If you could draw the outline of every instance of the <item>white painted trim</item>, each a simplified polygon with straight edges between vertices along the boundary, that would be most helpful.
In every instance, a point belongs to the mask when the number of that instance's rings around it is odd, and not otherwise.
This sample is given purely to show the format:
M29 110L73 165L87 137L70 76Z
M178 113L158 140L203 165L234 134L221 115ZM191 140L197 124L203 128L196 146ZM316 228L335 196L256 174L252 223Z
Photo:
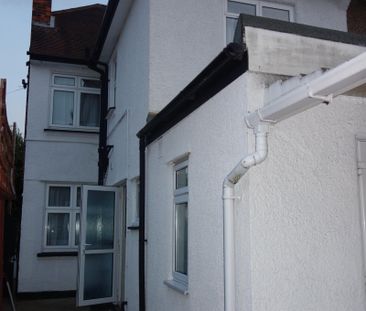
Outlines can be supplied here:
M188 287L185 285L181 283L177 282L174 280L165 280L164 283L166 285L170 288L177 291L178 292L184 295L188 295L189 294Z
M188 289L188 261L187 264L187 275L175 271L176 253L176 205L178 204L187 203L187 219L189 219L189 168L188 157L181 157L179 162L175 163L173 173L174 179L173 183L174 191L173 190L174 196L172 219L172 235L173 233L172 242L172 282L167 281L168 283L171 288L175 287L171 284L179 284L186 292ZM188 186L176 189L176 172L184 168L187 168ZM189 238L187 237L188 240L186 244L189 245ZM188 221L188 228L189 226L189 220ZM187 247L187 254L188 252L188 246ZM188 253L187 255L187 261L188 259Z
M49 120L49 128L62 129L68 129L88 131L98 131L100 127L81 126L79 121L80 117L80 107L81 101L80 101L82 93L87 94L101 94L101 90L97 88L83 87L81 84L83 79L98 81L99 79L95 77L91 77L86 75L73 75L69 74L53 73L51 76L50 111ZM53 117L54 94L55 91L74 92L73 119L73 124L71 125L53 124ZM59 77L71 78L75 79L75 84L72 86L56 84L54 81L56 76Z
M77 202L77 188L82 186L80 183L63 183L47 182L45 189L45 205L44 209L43 232L43 238L42 247L43 251L63 251L68 250L72 251L77 250L78 246L75 243L75 234L76 214L81 213L81 206L79 207L76 206ZM56 214L58 213L69 214L69 227L68 234L69 232L68 241L68 245L47 245L47 237L48 215L51 214ZM70 206L48 206L49 198L49 191L50 187L70 187Z
M118 247L119 239L119 227L118 215L120 203L119 188L115 187L97 186L86 186L82 185L82 197L81 222L81 234L78 261L78 278L77 301L77 306L83 306L106 303L113 303L117 302L118 282L117 272L119 261ZM114 241L113 249L91 250L85 250L86 230L87 202L88 190L101 191L112 191L115 193L114 222ZM83 294L84 290L84 276L85 258L85 254L108 254L113 253L113 269L112 276L113 274L112 287L112 296L103 298L84 300Z

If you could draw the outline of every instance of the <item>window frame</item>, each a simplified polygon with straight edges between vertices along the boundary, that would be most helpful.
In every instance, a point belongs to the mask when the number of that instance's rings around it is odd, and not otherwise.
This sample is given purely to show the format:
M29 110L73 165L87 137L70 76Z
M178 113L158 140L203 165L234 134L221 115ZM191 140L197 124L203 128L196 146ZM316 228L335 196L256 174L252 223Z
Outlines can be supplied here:
M256 16L262 17L262 11L263 7L267 7L275 9L284 10L289 11L289 18L290 16L289 22L294 22L294 8L292 5L282 4L274 2L265 1L245 0L226 0L226 9L225 16L228 17L234 18L238 18L240 14L236 13L232 13L228 11L228 2L235 2L252 5L255 5L256 9Z
M51 90L49 125L52 128L63 128L81 130L92 131L99 132L99 126L95 127L91 126L84 126L80 125L81 95L82 93L87 94L94 94L98 95L101 100L101 88L83 87L82 84L82 80L84 79L96 81L101 81L97 78L84 75L73 75L54 73L51 77ZM73 115L72 125L64 124L57 124L53 122L54 99L54 95L55 91L62 91L73 92L74 96L74 100ZM55 77L67 78L71 78L75 80L75 84L72 86L64 85L55 83ZM101 102L99 106L101 108Z
M79 248L79 244L75 244L76 232L76 215L81 213L81 201L79 206L77 206L77 190L79 187L81 192L81 184L68 184L54 183L50 183L46 185L45 206L44 211L43 242L43 249L47 251L63 251L67 250L74 251ZM50 214L69 214L68 233L68 245L47 245L47 238L48 216ZM49 206L49 195L51 187L70 187L70 202L69 206L58 207L56 206ZM79 243L80 241L80 230L79 232Z
M240 14L236 13L229 12L228 9L228 5L229 1L231 2L235 2L244 4L255 5L256 10L256 14L252 16L256 16L263 17L262 13L263 7L273 8L274 9L285 10L289 12L289 22L295 22L294 5L276 3L276 2L265 1L247 0L224 0L226 1L225 8L225 37L226 43L231 42L231 41L232 40L228 41L227 34L228 29L227 28L227 19L229 18L234 19L238 19Z
M187 275L176 271L176 223L177 219L176 212L176 208L177 204L187 203L187 218L189 219L189 176L189 170L188 159L187 159L174 164L174 191L173 214L173 224L172 251L172 277L173 281L178 283L186 289L188 289L188 275L189 277L188 268L189 267L188 260L188 243L189 245L188 231L187 234ZM176 177L177 171L187 167L187 186L176 189Z

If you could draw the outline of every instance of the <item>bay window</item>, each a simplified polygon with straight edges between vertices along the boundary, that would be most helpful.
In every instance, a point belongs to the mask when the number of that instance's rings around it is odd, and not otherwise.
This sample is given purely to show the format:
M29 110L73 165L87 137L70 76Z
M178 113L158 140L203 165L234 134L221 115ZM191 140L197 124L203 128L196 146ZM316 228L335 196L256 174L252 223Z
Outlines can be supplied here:
M60 127L78 128L93 129L97 130L99 126L100 110L100 80L93 78L80 77L76 76L54 75L52 83L52 95L51 116L50 125Z

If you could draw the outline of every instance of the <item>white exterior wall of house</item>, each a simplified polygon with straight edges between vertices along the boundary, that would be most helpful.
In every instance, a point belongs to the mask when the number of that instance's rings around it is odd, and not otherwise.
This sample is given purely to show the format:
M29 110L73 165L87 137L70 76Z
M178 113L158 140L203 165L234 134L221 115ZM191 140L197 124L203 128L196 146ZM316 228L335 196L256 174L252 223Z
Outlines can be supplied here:
M126 226L138 226L138 206L137 193L139 170L139 142L136 134L145 124L148 113L149 55L149 7L144 0L138 0L133 3L109 63L110 69L110 106L113 106L114 60L117 64L116 87L116 109L108 120L108 129L107 133L108 145L114 145L109 156L109 165L106 177L106 186L126 184L127 196ZM128 309L132 311L138 310L138 246L139 230L126 230L125 277L120 282L125 284L119 284L120 288L124 289L121 299L128 302Z
M248 175L238 187L247 200L236 208L237 225L237 261L238 275L243 276L241 263L246 256L242 249L242 240L247 237L248 229L241 225L241 221L249 216L251 255L252 310L365 310L365 291L362 249L361 217L357 168L357 148L356 135L366 131L366 98L340 96L331 104L318 106L273 126L269 135L269 152L268 159L260 165L251 169ZM263 88L262 79L254 74L249 88L253 97ZM244 302L239 291L237 297L239 304ZM251 101L251 109L260 107Z
M138 141L135 135L145 123L148 112L157 113L177 95L225 46L225 24L226 0L182 1L151 0L148 4L138 0L133 3L109 62L111 70L115 57L117 61L117 93L116 108L108 122L108 144L114 146L110 154L106 185L119 185L126 182L127 188L127 226L135 223L136 207L136 186L135 179L138 175ZM220 147L220 165L210 162L215 168L210 174L221 177L206 178L209 182L206 193L211 193L215 190L215 204L208 210L213 212L214 217L205 209L205 205L211 206L213 200L211 194L206 199L200 198L205 204L197 211L197 222L201 222L201 215L206 215L210 219L201 231L189 233L196 237L203 237L195 243L195 255L199 253L200 259L192 269L197 272L197 278L190 280L190 298L180 296L162 283L169 276L171 264L170 241L172 233L161 232L165 226L155 232L154 223L166 220L171 224L171 216L165 214L166 203L156 214L147 209L147 292L147 306L153 310L165 310L171 301L178 309L188 308L207 310L222 310L223 303L222 294L218 294L213 300L211 292L222 293L223 274L221 270L216 268L222 266L221 182L224 176L247 150L246 134L243 122L243 113L248 109L244 101L246 78L241 77L232 85L243 86L234 88L230 86L220 95L199 111L209 110L211 119L205 120L195 116L182 122L187 129L186 134L182 136L182 145L177 146L180 141L160 143L159 147L152 145L151 149L153 160L150 164L150 148L148 152L148 167L153 168L156 163L156 176L149 172L148 182L153 183L161 193L160 181L171 173L171 167L166 163L182 152L203 146L201 138L190 142L189 133L196 133L195 129L200 129L200 133L207 133L206 140L212 140L211 130L220 136L225 130L212 129L214 124L221 128L222 117L215 115L216 108L225 110L228 104L241 113L223 112L235 118L233 125L242 130L236 136L228 139L227 146L236 156L227 162L225 149ZM349 1L312 1L290 0L275 2L293 5L295 21L316 26L346 31L346 11ZM138 231L127 230L126 250L125 295L130 310L138 310L138 272L137 268L138 250ZM199 273L200 266L205 266L207 258L215 258L215 263L210 262L212 276ZM198 186L200 177L196 175L192 190L189 198L200 197L196 189L202 189L202 185ZM200 164L198 159L205 159L206 153L190 158L190 165L196 169ZM244 289L243 306L251 306L250 292ZM149 189L148 204L162 198ZM153 153L154 148L164 148L161 158L155 159ZM200 249L205 238L210 241L215 240L214 245ZM249 275L249 258L247 264L243 265L243 270L247 269L245 275ZM242 280L244 288L249 288L249 280ZM162 250L168 257L162 260L159 256ZM249 249L249 238L246 239L247 247L241 250ZM155 250L157 240L161 249ZM215 169L222 173L216 175ZM170 174L169 182L173 182ZM206 229L210 234L203 233ZM163 167L164 174L159 168ZM198 297L210 297L204 299Z
M98 134L91 134L56 132L47 132L43 130L49 128L51 101L51 79L53 73L95 77L99 77L94 72L80 66L31 61L30 68L29 101L28 106L25 169L22 219L19 266L19 292L34 292L76 290L77 262L77 257L51 257L39 258L36 254L50 250L44 247L45 213L47 183L53 183L72 184L97 183L97 160Z
M162 0L150 0L150 65L149 106L151 112L158 112L168 103L226 46L225 14L228 5L226 0L202 0L198 2L194 0L181 1L177 0L168 1ZM347 31L346 11L350 0L331 1L333 0L319 1L313 0L309 1L295 0L278 1L262 1L267 3L292 5L294 9L294 16L295 22L320 27L338 30ZM260 2L248 0L247 2Z
M227 173L247 151L247 137L243 117L246 111L246 77L242 76L212 99L186 118L148 147L146 154L147 160L146 194L147 248L147 311L168 310L174 305L174 310L223 310L223 239L222 183ZM183 157L190 152L188 159L188 185L189 190L188 207L189 222L188 227L188 297L167 286L164 281L172 279L173 259L173 243L174 175L172 162ZM242 241L242 248L249 254L249 238ZM250 297L246 298L244 307L250 307ZM249 268L249 261L245 266ZM251 284L247 282L247 287Z
M236 237L237 301L236 310L262 311L267 310L364 310L366 305L364 278L361 220L357 166L356 135L366 131L366 98L341 96L328 106L320 106L271 127L269 139L269 156L265 162L251 170L235 188L240 199L236 200L235 215ZM243 118L248 110L252 111L262 106L264 88L281 77L282 73L274 62L270 76L263 72L245 74L150 145L147 150L146 208L147 230L147 310L170 310L174 304L174 310L223 310L222 182L224 178L243 156L254 150L252 132L245 129ZM173 255L174 162L188 154L188 181L189 189L188 218L188 296L166 286L163 282L172 278ZM314 39L307 39L313 48L318 48L320 44L329 44L333 51L333 66L362 52L363 48L337 43L327 43ZM302 67L311 71L325 66L320 59L302 63Z

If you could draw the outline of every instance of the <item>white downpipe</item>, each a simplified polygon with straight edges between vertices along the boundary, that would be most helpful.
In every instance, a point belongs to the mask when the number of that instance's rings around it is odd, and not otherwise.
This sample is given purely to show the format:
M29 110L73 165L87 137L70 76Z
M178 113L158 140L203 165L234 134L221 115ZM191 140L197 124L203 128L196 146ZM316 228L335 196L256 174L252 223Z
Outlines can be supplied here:
M251 167L264 161L268 153L267 143L268 127L266 123L273 124L309 109L323 102L330 103L333 98L366 83L366 51L360 55L328 71L306 84L296 87L290 91L271 101L269 104L246 116L245 120L248 127L255 129L256 145L256 149L254 153L247 156L239 162L233 170L228 174L223 183L224 232L224 279L225 311L235 311L235 242L234 219L234 186L249 169Z
M267 145L268 125L259 124L255 129L255 144L256 142L255 152L243 158L227 176L223 183L223 202L224 242L224 298L225 311L235 311L235 297L236 293L235 288L235 247L234 208L234 202L235 198L234 193L234 186L249 169L251 167L264 161L267 155L268 150Z

